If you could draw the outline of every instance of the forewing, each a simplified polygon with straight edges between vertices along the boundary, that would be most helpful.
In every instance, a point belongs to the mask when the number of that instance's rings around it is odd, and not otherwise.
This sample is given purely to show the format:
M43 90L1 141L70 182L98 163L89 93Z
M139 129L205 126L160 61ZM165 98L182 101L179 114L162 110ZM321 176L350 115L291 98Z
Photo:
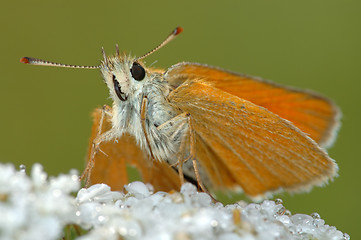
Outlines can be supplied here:
M214 153L217 158L208 158L203 154L199 154L199 147L196 142L196 157L202 166L209 164L209 161L214 161L225 168L249 196L256 196L283 189L290 191L300 191L309 189L313 185L320 185L335 175L337 167L333 160L310 138L289 122L264 108L200 81L186 81L172 92L169 96L169 101L174 107L190 114L192 126L196 134ZM214 180L218 176L208 172L210 178Z
M134 137L126 134L116 140L112 140L107 142L101 142L100 147L101 151L98 152L95 157L95 165L92 170L90 179L92 184L101 183L105 183L110 186L111 186L112 190L122 190L124 185L129 182L126 166L130 165L136 168L142 177L144 182L151 183L156 191L163 190L161 191L179 190L180 183L178 174L165 163L158 162L150 160L137 145ZM101 116L101 109L96 109L93 113L93 121L92 132L89 143L88 160L93 140L96 136ZM110 119L106 117L103 123L102 133L105 132L111 128L111 123Z
M331 146L337 131L339 124L340 112L335 104L326 98L312 92L286 87L258 78L238 74L208 66L194 63L180 63L170 68L165 75L168 82L175 88L182 84L186 80L201 80L206 82L219 89L263 107L285 119L290 121L301 130L306 133L319 144L324 147Z

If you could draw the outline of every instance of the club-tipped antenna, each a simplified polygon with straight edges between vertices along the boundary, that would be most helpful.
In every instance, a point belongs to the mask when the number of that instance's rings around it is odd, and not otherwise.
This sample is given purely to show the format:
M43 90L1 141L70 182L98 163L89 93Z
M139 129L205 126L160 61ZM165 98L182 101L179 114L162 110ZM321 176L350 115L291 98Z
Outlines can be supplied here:
M178 27L174 29L171 34L156 47L155 48L144 55L142 56L137 58L136 61L137 61L146 57L150 55L158 50L175 38L175 37L183 31L183 29L182 27Z
M46 66L51 66L69 68L88 69L97 69L101 67L97 66L86 66L74 65L58 63L40 59L29 57L24 57L20 59L20 63L21 62L25 64L37 65Z
M25 64L37 65L46 66L50 66L68 68L89 69L98 69L101 67L99 66L88 66L74 65L58 63L40 59L29 57L22 57L19 61ZM146 57L150 55L158 50L175 38L175 37L183 31L183 27L178 27L173 30L171 34L156 47L155 48L144 55L136 59L136 61L137 61ZM103 56L105 62L107 62L107 58L105 53L104 48L102 48L102 52ZM118 45L116 45L116 53L119 57L120 54Z

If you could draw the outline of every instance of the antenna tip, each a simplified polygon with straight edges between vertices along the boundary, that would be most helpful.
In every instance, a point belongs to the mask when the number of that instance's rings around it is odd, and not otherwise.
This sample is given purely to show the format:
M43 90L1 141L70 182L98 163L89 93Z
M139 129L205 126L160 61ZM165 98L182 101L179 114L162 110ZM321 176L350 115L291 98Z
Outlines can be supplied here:
M27 57L22 57L20 60L20 62L26 64L30 64L30 59Z
M174 36L175 36L181 33L182 31L183 33L183 28L181 27L177 27L174 31Z

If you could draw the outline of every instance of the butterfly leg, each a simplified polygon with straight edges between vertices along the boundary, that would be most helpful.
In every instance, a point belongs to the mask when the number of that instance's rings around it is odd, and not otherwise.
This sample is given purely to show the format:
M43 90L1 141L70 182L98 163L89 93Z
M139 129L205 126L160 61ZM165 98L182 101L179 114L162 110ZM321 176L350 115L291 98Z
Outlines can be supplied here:
M101 132L103 127L103 124L105 116L111 117L112 115L110 106L104 105L102 108L101 112L101 116L97 130L96 136L93 141L92 144L91 150L87 164L87 165L80 178L81 181L82 179L86 178L85 187L88 187L90 183L90 175L95 163L95 156L99 150L100 151L102 152L99 147L100 143L112 139L115 135L112 130L110 130L102 134Z
M183 167L183 163L187 161L187 159L183 159L183 154L181 154L185 152L185 137L184 135L180 145L179 150L177 156L178 154L178 159L176 163L171 166L177 166L178 170L179 178L182 186L184 183L184 178Z
M178 160L170 166L174 167L177 166L180 180L183 185L184 181L183 166L188 160L192 160L193 168L196 180L201 190L207 193L209 193L205 187L201 179L200 172L197 164L195 146L195 134L191 120L191 117L189 113L185 112L174 117L156 128L170 137L167 138L173 141L177 141L177 137L180 143L177 156ZM184 154L188 152L190 154L185 158ZM189 144L189 147L186 145Z
M149 149L150 155L152 160L155 160L150 143L148 133L146 127L146 116L147 110L148 100L147 96L144 96L142 100L141 109L141 114L140 112L141 120L142 130L143 130L147 144Z
M167 139L172 142L180 142L177 152L177 161L173 163L168 162L171 167L177 167L180 181L183 185L184 181L183 162L184 164L189 158L184 159L184 155L187 151L186 146L186 142L188 141L187 120L187 113L182 113L165 122L156 128L161 133L167 136Z
M170 140L174 140L179 133L183 130L185 125L186 125L186 113L182 113L184 114L180 114L169 120L163 124L157 127L158 130L169 137ZM155 159L149 139L148 133L146 127L146 117L148 100L147 96L144 96L142 101L141 110L141 115L140 113L141 119L142 129L144 133L145 137L150 153L150 155L153 161ZM183 157L179 156L178 160L176 164L178 165L178 171L180 178L181 183L183 184L184 182L184 178L182 165L184 161L185 160L179 160ZM180 155L184 152L185 144L183 140L184 139L182 139L179 151L178 150L179 155ZM176 125L176 129L174 129L175 127Z
M208 191L203 184L199 171L195 154L195 134L190 116L190 114L187 114L188 119L189 133L190 138L189 136L190 142L189 140L190 145L189 150L190 148L190 154L189 156L192 160L194 171L196 178L198 184L202 191L212 196Z

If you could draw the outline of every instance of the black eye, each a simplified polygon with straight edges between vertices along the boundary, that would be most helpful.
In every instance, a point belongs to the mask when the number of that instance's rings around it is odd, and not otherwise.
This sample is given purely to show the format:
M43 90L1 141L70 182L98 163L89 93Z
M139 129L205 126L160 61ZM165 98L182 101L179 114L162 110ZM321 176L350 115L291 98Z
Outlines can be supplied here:
M139 64L140 63L134 62L131 69L130 70L131 73L133 78L138 81L140 81L144 79L145 77L145 72L144 68Z
M119 83L116 79L115 75L113 75L113 82L115 91L118 97L121 101L125 101L127 100L127 96L121 91L121 86L120 88Z

